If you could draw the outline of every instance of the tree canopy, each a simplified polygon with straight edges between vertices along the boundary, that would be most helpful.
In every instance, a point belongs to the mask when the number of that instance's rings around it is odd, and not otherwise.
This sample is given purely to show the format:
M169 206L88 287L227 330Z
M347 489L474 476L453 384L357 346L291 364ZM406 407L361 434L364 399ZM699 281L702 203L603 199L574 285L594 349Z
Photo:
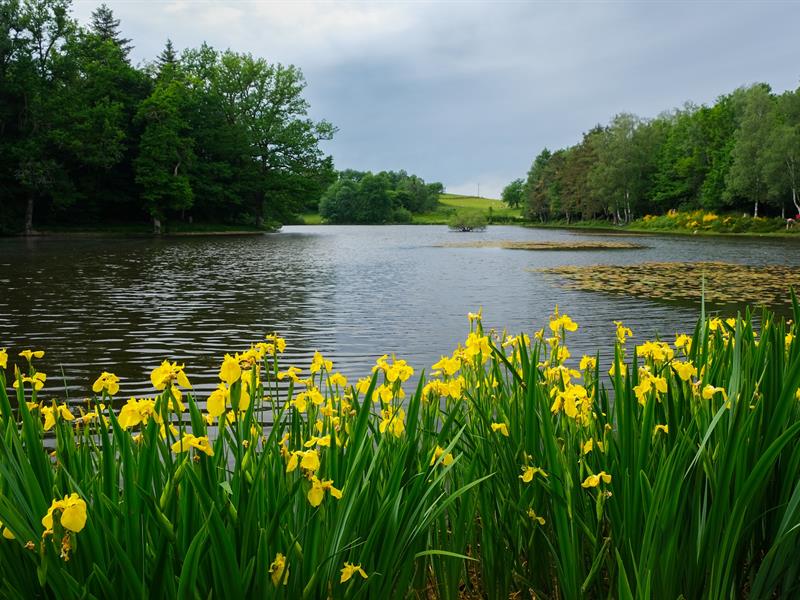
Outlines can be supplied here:
M406 223L411 221L412 214L435 210L439 196L445 190L441 183L427 183L417 176L408 174L404 171L395 172L391 171L376 173L346 170L339 173L336 181L331 184L322 196L319 207L320 214L327 222L364 224L371 223Z
M6 0L0 4L0 189L4 190L0 211L0 231L31 231L38 225L60 224L152 222L156 230L175 220L193 220L256 225L292 219L292 215L317 206L320 196L335 178L332 158L323 151L320 143L331 139L337 129L326 121L312 121L304 94L306 82L299 68L228 50L222 53L206 45L178 52L170 40L155 60L135 68L128 60L133 41L123 36L118 19L104 3L93 12L88 27L80 27L71 15L70 0Z
M520 191L526 216L533 220L606 219L621 223L649 214L662 214L673 209L689 210L698 209L783 214L787 208L794 214L800 213L798 186L800 182L800 89L775 96L766 84L756 84L719 97L712 106L688 105L648 120L626 113L618 114L605 126L598 125L586 133L578 144L554 151L544 148L533 162ZM513 197L519 180L515 180L503 192Z

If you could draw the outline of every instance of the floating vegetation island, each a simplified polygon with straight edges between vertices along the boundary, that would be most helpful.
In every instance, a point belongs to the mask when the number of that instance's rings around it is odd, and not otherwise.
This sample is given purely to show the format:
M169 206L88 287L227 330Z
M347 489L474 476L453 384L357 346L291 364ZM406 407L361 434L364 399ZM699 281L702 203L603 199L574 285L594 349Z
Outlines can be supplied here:
M789 305L786 290L791 286L800 289L800 270L794 267L780 265L756 266L722 262L646 262L637 264L621 265L566 266L533 270L559 277L568 287L585 291L593 291L670 301L700 301L703 291L703 277L705 281L704 293L706 302L713 304L745 303L769 306Z
M494 248L537 251L554 250L615 250L638 249L647 248L643 245L626 242L602 242L588 241L566 242L528 241L485 240L472 242L458 242L439 244L435 247L458 248Z

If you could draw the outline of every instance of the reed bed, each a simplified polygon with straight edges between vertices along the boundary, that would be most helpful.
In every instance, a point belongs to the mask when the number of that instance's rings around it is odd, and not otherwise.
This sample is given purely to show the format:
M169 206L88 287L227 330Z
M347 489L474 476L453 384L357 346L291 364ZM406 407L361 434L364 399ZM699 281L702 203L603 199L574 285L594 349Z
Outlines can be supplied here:
M637 343L624 323L618 323L614 364L601 366L595 356L570 357L567 341L578 325L556 310L546 327L528 336L484 331L480 313L470 315L469 337L412 389L405 389L414 369L399 358L382 356L369 376L350 383L320 354L301 369L280 364L285 342L277 336L221 361L219 388L208 398L195 398L183 366L166 361L152 372L153 397L119 401L117 377L99 373L91 399L80 405L61 405L45 396L46 377L36 371L37 351L0 352L0 596L11 598L733 598L792 598L800 594L800 400L800 342L796 339L797 302L793 324L762 311L757 332L749 314L727 320L702 316L692 331L672 339Z

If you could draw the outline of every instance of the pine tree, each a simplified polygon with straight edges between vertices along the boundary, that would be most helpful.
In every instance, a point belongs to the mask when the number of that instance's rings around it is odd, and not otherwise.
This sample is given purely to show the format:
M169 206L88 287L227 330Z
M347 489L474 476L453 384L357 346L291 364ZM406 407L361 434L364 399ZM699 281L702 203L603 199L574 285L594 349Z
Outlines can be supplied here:
M173 67L177 64L177 54L171 39L168 38L164 49L158 56L155 61L159 71L163 71L166 66Z
M113 10L105 4L101 4L92 14L91 31L103 41L111 41L116 44L122 51L126 58L134 46L130 45L131 39L122 38L119 28L120 24L120 20L114 18Z

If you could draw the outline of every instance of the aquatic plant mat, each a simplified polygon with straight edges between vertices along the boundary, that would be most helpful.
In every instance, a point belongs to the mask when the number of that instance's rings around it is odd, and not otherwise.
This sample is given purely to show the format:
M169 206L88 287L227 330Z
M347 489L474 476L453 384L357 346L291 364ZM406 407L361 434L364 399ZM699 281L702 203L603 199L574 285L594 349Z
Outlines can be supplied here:
M756 318L712 318L689 324L674 340L645 341L621 322L607 326L614 345L591 356L571 356L567 345L580 325L557 310L538 330L511 336L482 329L481 314L470 314L467 338L412 385L416 365L383 355L362 379L350 381L321 353L300 365L285 365L286 341L276 336L220 359L218 387L208 395L192 387L193 366L165 361L151 371L152 397L122 398L120 381L104 360L82 394L68 398L39 368L44 350L0 349L0 598L72 600L274 599L591 599L800 598L800 342L797 338L800 307L794 306L791 322L764 311Z
M489 240L485 241L465 242L458 242L439 244L434 247L459 248L494 248L537 251L556 250L562 250L566 251L573 250L615 250L638 249L646 248L646 246L627 242L601 242L587 241L565 242L529 241L500 241Z
M601 292L659 300L700 302L703 292L703 278L705 278L705 301L714 304L749 304L776 307L789 305L788 291L791 286L800 290L800 270L796 267L779 265L755 266L721 262L646 262L626 265L565 266L530 270L554 276L567 287L584 291Z

